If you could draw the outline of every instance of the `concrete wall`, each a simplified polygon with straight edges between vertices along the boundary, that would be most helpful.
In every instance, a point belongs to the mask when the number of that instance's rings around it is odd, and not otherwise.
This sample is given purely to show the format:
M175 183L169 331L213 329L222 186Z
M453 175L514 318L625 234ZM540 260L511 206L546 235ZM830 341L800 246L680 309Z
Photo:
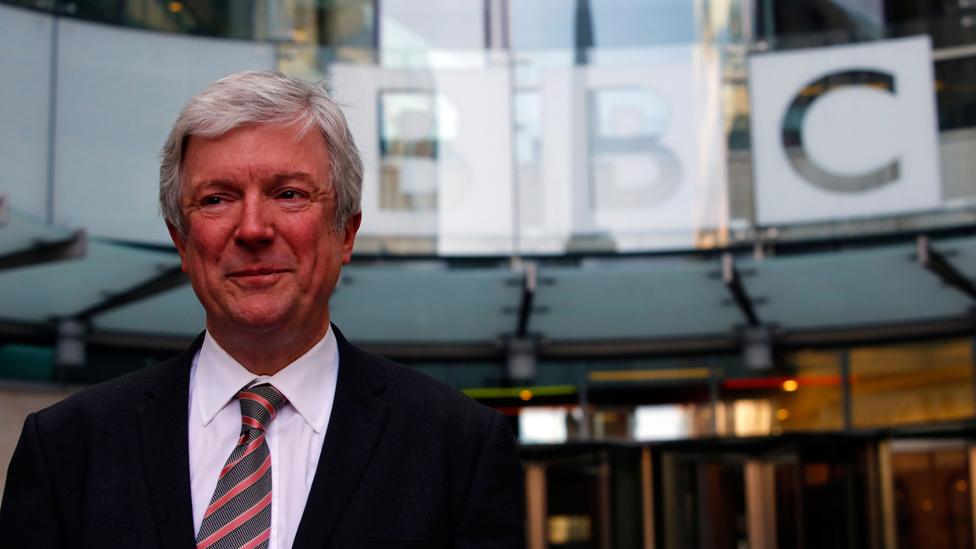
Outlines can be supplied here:
M5 383L0 386L0 493L2 493L5 485L8 465L18 440L26 416L31 412L41 409L61 400L79 390L79 387L68 387L46 384L25 384Z

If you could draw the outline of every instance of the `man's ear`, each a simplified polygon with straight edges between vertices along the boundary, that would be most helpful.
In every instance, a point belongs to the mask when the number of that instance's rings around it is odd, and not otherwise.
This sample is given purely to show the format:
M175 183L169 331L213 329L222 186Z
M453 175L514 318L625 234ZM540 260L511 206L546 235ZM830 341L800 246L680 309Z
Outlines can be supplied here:
M354 245L356 235L360 227L362 219L362 212L360 211L348 217L345 223L343 231L342 250L342 263L346 264L350 262Z
M185 240L178 230L170 222L166 222L167 229L172 240L181 258L181 267L184 272L186 272L186 264L185 257L186 244Z

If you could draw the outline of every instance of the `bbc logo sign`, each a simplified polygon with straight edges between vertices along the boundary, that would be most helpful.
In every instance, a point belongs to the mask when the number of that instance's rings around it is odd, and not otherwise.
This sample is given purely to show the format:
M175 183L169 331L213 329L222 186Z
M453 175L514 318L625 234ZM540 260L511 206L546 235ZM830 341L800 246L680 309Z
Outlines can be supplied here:
M756 193L757 223L765 225L883 216L937 208L942 200L930 41L927 36L878 42L754 55L749 61L753 151L753 169Z

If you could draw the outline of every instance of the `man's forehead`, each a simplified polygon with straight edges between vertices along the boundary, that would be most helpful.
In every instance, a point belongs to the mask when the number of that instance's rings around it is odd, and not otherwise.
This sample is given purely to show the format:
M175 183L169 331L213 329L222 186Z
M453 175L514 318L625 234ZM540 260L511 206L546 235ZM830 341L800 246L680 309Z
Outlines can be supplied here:
M189 175L192 181L205 181L218 180L245 175L265 180L296 179L309 179L313 181L324 175L327 180L329 169L329 154L323 138L317 131L303 132L292 126L270 125L249 125L233 129L219 136L212 137L193 135L188 139L184 153L184 174Z

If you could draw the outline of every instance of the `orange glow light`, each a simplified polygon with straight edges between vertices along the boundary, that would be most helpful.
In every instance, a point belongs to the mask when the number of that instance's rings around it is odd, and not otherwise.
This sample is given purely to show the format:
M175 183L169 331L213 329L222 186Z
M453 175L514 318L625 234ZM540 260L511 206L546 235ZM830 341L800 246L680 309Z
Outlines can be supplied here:
M799 386L799 384L796 380L792 379L787 379L782 384L782 389L787 392L793 392L797 390Z
M531 399L533 395L532 391L531 391L527 389L524 389L519 392L519 398L523 401L527 401Z
M171 1L168 5L168 10L174 13L178 13L183 10L183 6L182 2L176 1Z

